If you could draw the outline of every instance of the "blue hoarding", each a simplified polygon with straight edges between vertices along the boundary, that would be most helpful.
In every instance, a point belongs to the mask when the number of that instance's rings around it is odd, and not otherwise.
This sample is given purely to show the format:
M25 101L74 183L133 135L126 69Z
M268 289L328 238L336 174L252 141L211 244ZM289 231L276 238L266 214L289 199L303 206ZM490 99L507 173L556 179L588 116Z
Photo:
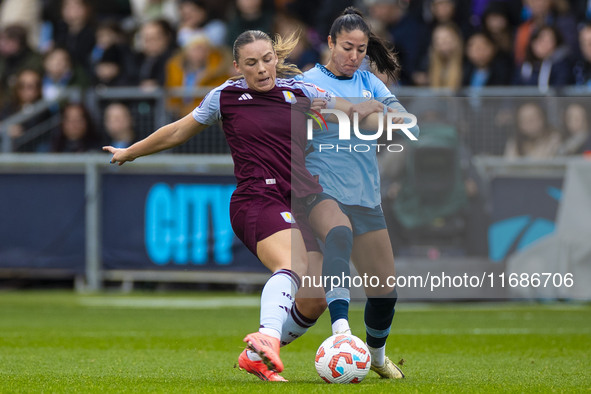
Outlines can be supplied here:
M156 175L109 173L101 175L102 189L102 245L101 249L103 269L134 270L222 270L245 272L266 272L259 260L234 236L229 217L229 201L235 186L235 178L230 176ZM61 269L76 273L85 273L85 179L83 174L0 174L0 268L34 268Z
M235 236L231 227L229 215L229 204L231 195L235 188L235 179L231 176L217 176L117 174L104 174L103 179L103 265L104 269L228 270L264 272L264 267L243 245Z
M45 268L69 270L75 273L82 273L85 269L85 215L84 174L0 174L0 268Z
M492 223L488 231L489 245L489 258L495 262L500 262L507 258L512 252L522 250L544 237L554 232L556 215L561 195L562 178L524 178L500 177L492 180Z

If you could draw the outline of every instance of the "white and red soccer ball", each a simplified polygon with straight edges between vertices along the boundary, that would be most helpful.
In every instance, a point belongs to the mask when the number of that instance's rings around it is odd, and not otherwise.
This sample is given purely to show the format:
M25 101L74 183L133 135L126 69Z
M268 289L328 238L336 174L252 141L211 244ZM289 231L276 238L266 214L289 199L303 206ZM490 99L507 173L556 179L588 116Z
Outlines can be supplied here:
M323 342L318 349L315 359L315 363L316 369L321 378L328 383L359 383L364 379L370 369L371 359L368 349L364 342L360 339L350 334L338 334L330 337Z

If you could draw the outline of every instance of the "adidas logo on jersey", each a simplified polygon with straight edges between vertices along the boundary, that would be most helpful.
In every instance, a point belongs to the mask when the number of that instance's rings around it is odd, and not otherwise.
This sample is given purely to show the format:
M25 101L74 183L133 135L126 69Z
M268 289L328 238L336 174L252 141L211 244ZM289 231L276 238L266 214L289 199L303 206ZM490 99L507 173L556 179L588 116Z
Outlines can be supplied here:
M245 93L241 95L238 99L239 101L246 100L250 100L254 98L248 93Z

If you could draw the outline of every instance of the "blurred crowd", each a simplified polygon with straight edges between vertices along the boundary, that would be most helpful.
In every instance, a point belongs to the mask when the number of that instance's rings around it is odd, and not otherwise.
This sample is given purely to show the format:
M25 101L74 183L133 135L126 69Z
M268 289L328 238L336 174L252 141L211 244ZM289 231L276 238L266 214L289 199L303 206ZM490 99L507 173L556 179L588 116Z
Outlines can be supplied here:
M400 58L402 70L397 81L385 81L392 85L458 89L513 85L538 87L540 91L574 85L591 87L591 0L230 0L0 0L0 121L29 107L40 100L53 101L67 88L136 87L190 88L217 86L234 74L231 59L231 43L243 31L251 28L284 35L294 31L300 31L300 41L289 60L304 70L326 61L326 39L332 21L349 5L357 6L365 13L376 31L392 43ZM133 117L126 105L112 101L97 120L82 103L71 102L39 112L21 124L11 126L9 132L12 139L21 138L30 128L58 112L62 118L49 143L37 147L36 151L75 152L95 149L105 142L125 146L136 140ZM510 157L527 155L532 152L541 157L585 151L589 142L588 108L582 104L570 109L576 122L569 117L570 130L559 133L545 123L545 111L532 104L518 111L515 122L523 132L508 139L505 154ZM202 98L181 96L167 100L168 109L177 116L187 114ZM535 133L544 134L544 148L535 143Z

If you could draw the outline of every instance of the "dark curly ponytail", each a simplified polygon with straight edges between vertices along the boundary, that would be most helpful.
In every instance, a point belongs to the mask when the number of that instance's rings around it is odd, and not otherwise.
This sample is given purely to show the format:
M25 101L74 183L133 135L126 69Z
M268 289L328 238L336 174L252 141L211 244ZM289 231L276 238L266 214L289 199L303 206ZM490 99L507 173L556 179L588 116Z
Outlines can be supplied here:
M350 32L354 30L359 30L368 36L367 56L379 72L384 73L390 78L396 82L400 69L399 60L390 43L374 34L365 20L361 12L354 7L347 7L343 12L333 23L329 33L333 42L336 43L337 35L343 31Z

